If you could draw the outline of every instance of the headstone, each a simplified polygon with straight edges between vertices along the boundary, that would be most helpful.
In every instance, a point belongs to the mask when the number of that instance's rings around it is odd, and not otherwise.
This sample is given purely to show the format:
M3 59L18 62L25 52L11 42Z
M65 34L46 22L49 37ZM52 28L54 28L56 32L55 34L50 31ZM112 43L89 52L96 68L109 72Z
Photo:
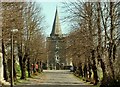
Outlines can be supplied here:
M2 37L2 26L1 28L2 24L2 8L1 10L2 6L0 2L0 84L2 82L3 78L3 70L2 57L2 49L1 51L2 43L1 45Z
M10 85L10 83L5 81L3 75L4 75L3 72L4 74L3 69L3 59L1 51L0 52L0 83L4 85Z
M3 75L4 71L3 73L3 62L2 49L2 3L0 3L0 83L6 85L10 85L10 83L5 81Z
M0 51L0 80L1 82L4 78L3 77L3 63L2 60L3 62L2 57L2 53Z

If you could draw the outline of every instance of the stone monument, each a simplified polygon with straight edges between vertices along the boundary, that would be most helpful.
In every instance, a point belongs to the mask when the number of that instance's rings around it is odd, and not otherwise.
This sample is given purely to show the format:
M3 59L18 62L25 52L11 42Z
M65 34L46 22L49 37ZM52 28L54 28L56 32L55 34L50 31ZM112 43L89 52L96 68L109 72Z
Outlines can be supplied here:
M2 49L2 3L0 3L0 84L6 85L10 85L10 83L5 81L3 75L4 75L3 68L3 62Z
M0 47L0 85L1 84L6 85L10 85L10 83L5 81L3 75L4 75L3 72L4 74L3 69L3 63L2 52L1 51L2 51Z
M2 57L2 53L0 51L0 83L3 79L3 63L2 60L3 62Z

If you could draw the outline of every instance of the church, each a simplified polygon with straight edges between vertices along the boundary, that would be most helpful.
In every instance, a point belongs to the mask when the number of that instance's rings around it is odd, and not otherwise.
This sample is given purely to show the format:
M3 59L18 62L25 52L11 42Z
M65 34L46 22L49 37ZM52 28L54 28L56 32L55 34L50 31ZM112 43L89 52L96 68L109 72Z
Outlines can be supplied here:
M47 65L48 69L55 69L56 70L63 69L66 64L66 48L65 50L66 46L66 41L65 37L62 33L61 26L60 27L60 22L57 9L56 8L55 16L53 24L51 33L49 37L47 37L47 45L46 43L47 49Z

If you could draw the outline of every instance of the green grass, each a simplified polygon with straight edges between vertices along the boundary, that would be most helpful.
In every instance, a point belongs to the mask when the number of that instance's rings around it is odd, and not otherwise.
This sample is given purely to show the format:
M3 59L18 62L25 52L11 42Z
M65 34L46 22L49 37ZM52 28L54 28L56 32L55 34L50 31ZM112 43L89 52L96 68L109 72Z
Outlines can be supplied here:
M27 79L28 78L28 73L26 69L26 79L20 79L21 76L21 69L20 69L20 65L19 64L16 64L16 73L17 73L17 80L14 82L15 86L16 84L20 84L27 81L28 79ZM39 75L39 73L32 74L30 78L34 78L35 76ZM41 74L41 73L40 74Z
M98 76L100 81L102 80L103 76L102 70L99 66L97 69Z
M21 72L20 65L18 64L16 64L16 68L17 78L19 79L21 76ZM26 69L26 77L28 77L28 73Z
M21 72L20 65L18 64L16 64L16 68L17 78L20 78L21 74Z
M99 81L101 81L103 77L102 69L99 67L98 66L97 70ZM75 76L78 78L82 81L84 80L82 79L86 79L80 76ZM99 84L92 86L95 87L100 87L100 83L97 83ZM91 76L93 79L93 73L92 71L92 76ZM88 84L90 84L90 82L85 82Z
M16 64L16 67L17 79L14 83L15 84L21 83L27 81L23 79L20 79L21 75L21 71L20 66L19 64ZM28 77L28 72L26 70L26 77Z

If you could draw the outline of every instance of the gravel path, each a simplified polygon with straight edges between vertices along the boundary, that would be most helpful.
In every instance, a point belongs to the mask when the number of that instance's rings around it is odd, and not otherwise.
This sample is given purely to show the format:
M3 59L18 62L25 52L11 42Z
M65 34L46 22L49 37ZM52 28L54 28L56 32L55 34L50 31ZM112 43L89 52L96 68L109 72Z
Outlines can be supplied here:
M42 74L39 75L34 77L35 78L29 78L21 83L18 84L14 87L90 87L93 86L89 84L82 81L80 81L80 79L74 76L70 71L66 70L44 70Z

